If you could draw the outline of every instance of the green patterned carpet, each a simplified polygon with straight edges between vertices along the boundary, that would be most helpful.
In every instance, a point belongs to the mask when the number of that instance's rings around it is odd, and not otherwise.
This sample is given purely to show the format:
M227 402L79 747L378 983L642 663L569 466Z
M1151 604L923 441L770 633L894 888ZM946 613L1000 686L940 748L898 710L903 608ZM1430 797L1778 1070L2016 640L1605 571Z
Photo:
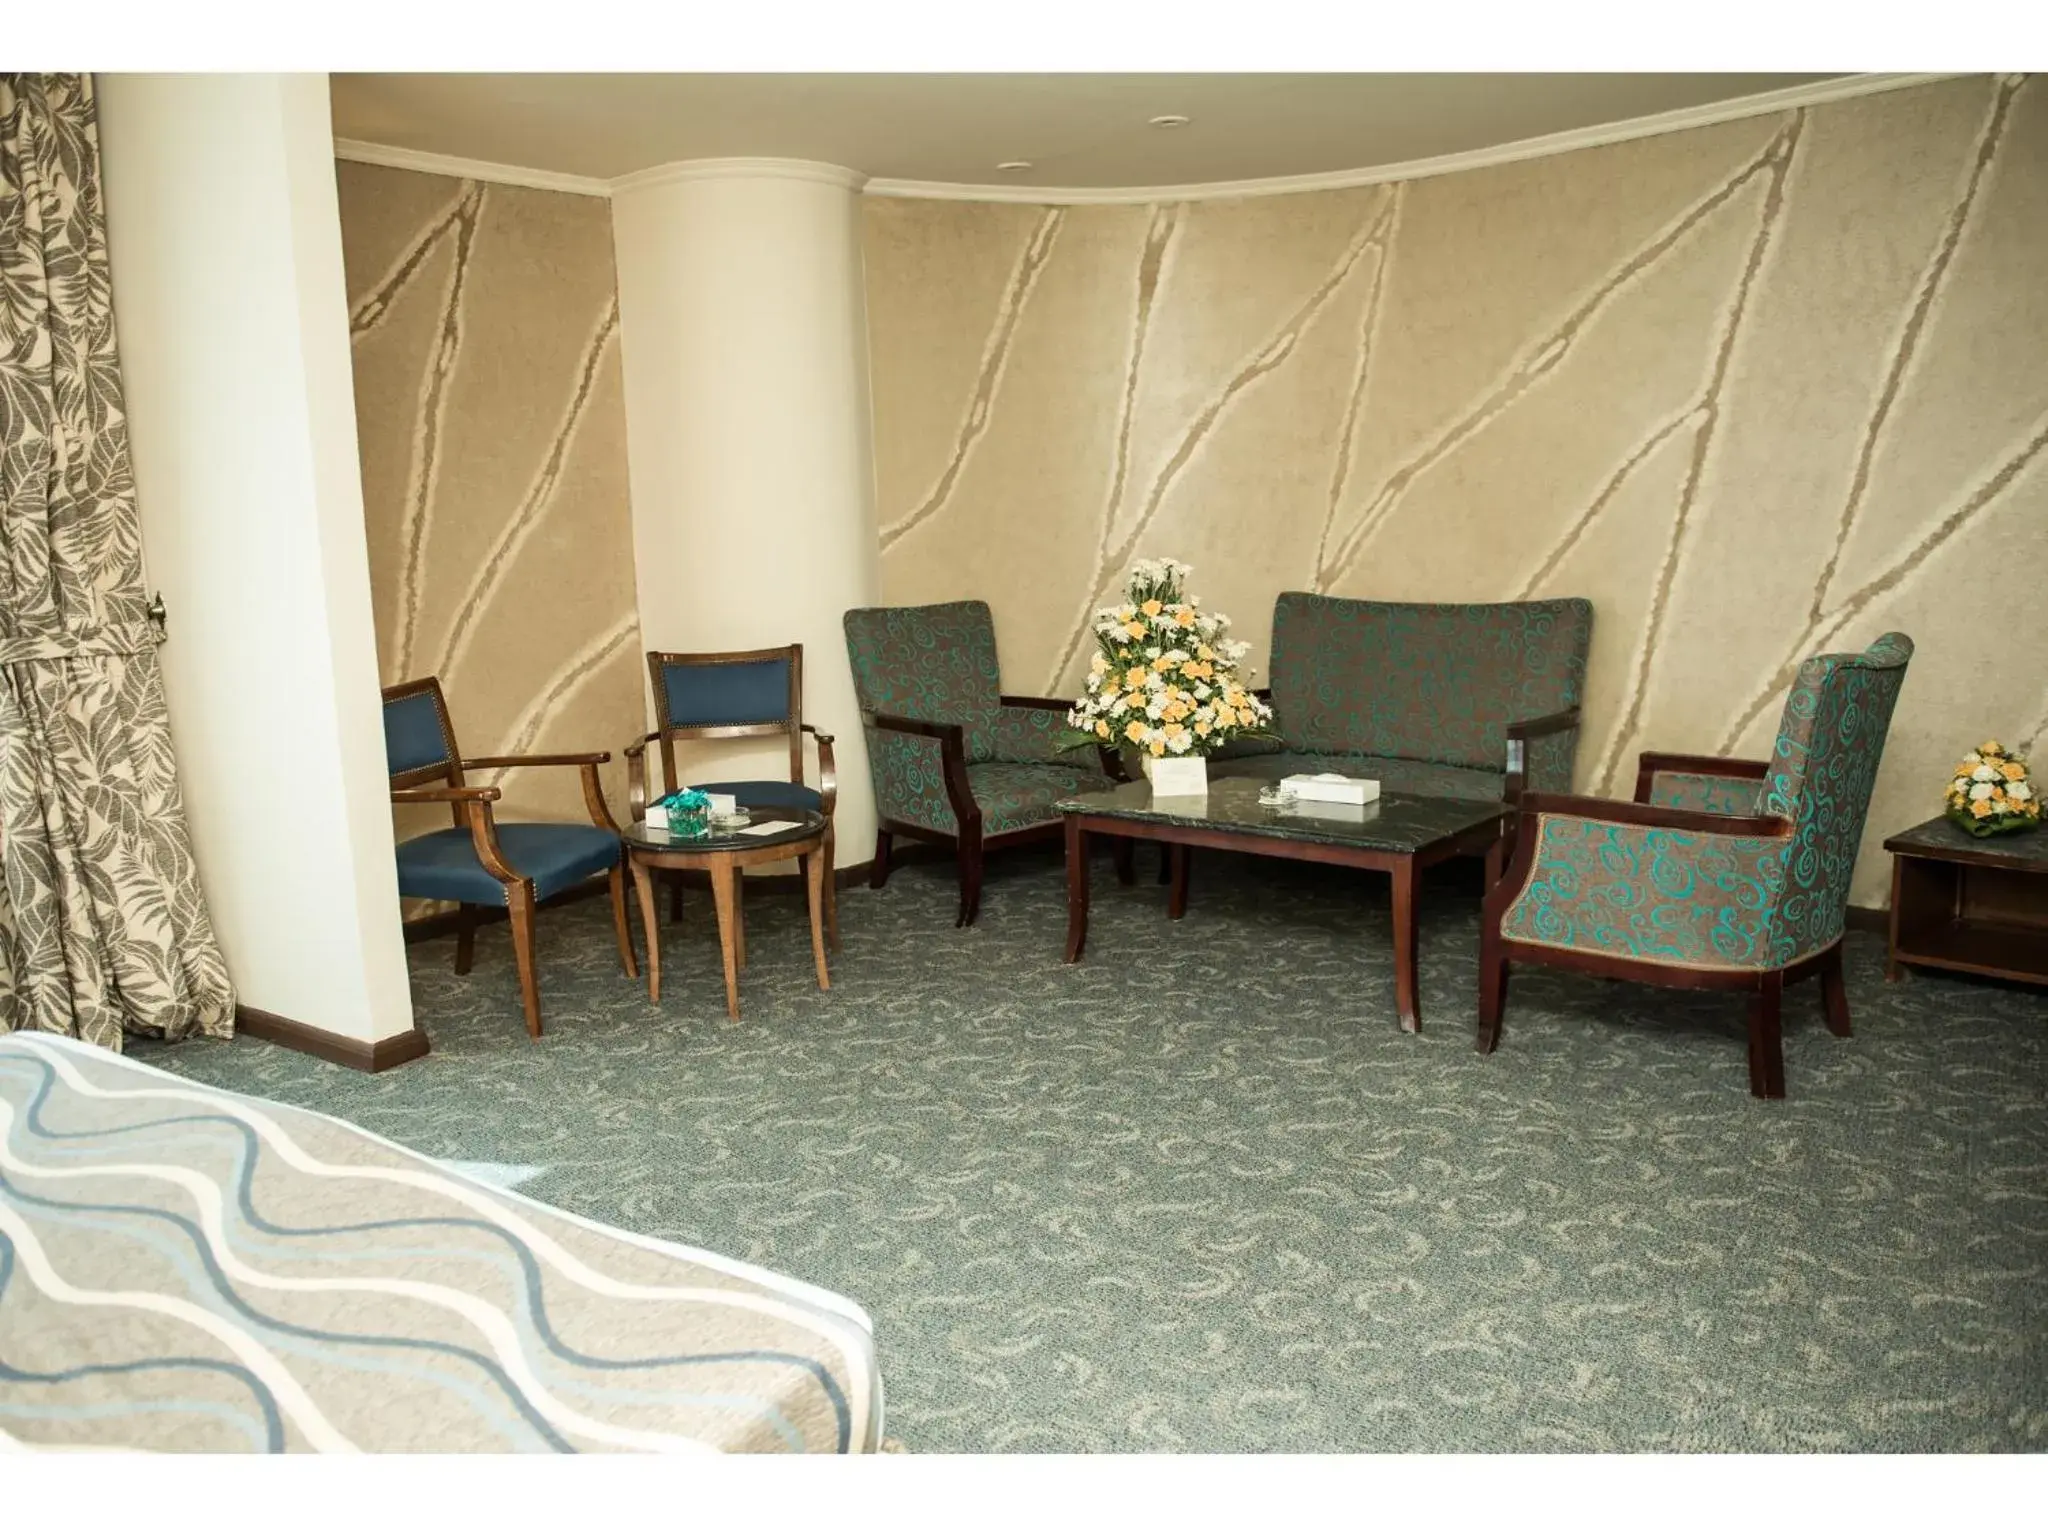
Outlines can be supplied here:
M1875 938L1851 936L1849 984L1858 1037L1830 1038L1811 986L1787 999L1787 1102L1748 1097L1739 1002L1533 972L1517 973L1500 1054L1473 1053L1477 896L1463 870L1439 871L1424 903L1425 1035L1393 1028L1385 882L1371 876L1205 855L1187 920L1170 926L1147 852L1131 890L1099 866L1088 961L1063 966L1064 890L1056 858L1030 853L993 860L980 926L956 932L949 867L909 866L883 892L847 891L832 993L816 992L796 897L752 898L743 1023L726 1022L707 896L693 892L684 926L667 930L668 997L658 1009L619 973L602 901L542 914L543 1042L525 1040L504 928L486 931L472 977L451 974L452 940L413 948L414 996L434 1054L374 1079L255 1041L137 1048L140 1057L204 1081L327 1110L435 1156L543 1168L522 1190L598 1219L752 1259L857 1298L875 1318L893 1433L914 1450L2048 1450L2048 995L1924 975L1887 987Z

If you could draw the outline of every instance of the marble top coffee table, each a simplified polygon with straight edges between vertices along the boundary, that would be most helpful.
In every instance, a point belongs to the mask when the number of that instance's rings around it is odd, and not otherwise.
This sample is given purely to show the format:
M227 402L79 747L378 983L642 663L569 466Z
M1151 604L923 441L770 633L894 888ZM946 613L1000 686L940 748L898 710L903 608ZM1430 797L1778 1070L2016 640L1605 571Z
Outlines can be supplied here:
M1509 807L1502 803L1386 793L1368 806L1350 807L1299 802L1283 809L1261 805L1258 779L1213 779L1205 797L1154 797L1148 782L1137 781L1057 802L1065 821L1069 921L1065 960L1079 962L1085 946L1089 903L1088 839L1092 834L1165 843L1177 856L1170 918L1179 919L1185 912L1185 848L1203 847L1388 872L1392 880L1396 1007L1402 1029L1419 1032L1416 897L1421 871L1452 856L1485 855L1489 888L1499 876Z

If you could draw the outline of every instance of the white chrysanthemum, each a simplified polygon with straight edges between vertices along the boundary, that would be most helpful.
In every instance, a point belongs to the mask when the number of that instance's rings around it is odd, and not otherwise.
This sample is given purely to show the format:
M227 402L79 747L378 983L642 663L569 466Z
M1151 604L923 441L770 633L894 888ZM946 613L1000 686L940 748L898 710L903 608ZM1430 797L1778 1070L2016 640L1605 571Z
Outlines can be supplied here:
M1980 763L1972 772L1970 777L1981 783L1987 783L1996 780L1999 776L1995 770L1988 766Z
M1213 690L1205 683L1198 683L1192 690L1194 697L1199 700L1205 700L1211 697Z
M1978 783L1969 790L1969 798L1974 802L1980 802L1989 800L1994 792L1991 785L1987 783Z
M2024 802L2033 798L2033 794L2030 784L2024 780L2009 784L2006 790L2007 798L2017 802Z
M1959 776L1952 781L1951 789L1959 793L1967 792L1971 781L1965 776Z

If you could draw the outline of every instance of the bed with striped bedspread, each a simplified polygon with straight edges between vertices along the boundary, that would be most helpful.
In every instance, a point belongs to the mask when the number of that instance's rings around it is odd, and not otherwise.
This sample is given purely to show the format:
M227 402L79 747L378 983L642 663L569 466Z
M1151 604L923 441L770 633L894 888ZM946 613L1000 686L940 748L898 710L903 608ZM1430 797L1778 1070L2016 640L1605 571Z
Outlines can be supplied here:
M881 1403L869 1319L852 1301L751 1265L599 1225L477 1181L328 1116L211 1089L59 1036L0 1034L0 1447L350 1451L864 1451L879 1443Z

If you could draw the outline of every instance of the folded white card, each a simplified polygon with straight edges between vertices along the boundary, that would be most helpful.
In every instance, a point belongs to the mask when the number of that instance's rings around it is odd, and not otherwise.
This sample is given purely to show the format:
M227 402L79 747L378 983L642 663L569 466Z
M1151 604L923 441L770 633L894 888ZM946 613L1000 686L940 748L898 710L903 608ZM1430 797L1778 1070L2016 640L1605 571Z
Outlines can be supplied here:
M1299 799L1355 805L1361 805L1377 800L1380 792L1379 781L1348 777L1333 773L1292 775L1282 780L1282 787L1290 791Z
M785 820L772 820L754 824L739 830L742 835L764 835L794 829L801 824Z

